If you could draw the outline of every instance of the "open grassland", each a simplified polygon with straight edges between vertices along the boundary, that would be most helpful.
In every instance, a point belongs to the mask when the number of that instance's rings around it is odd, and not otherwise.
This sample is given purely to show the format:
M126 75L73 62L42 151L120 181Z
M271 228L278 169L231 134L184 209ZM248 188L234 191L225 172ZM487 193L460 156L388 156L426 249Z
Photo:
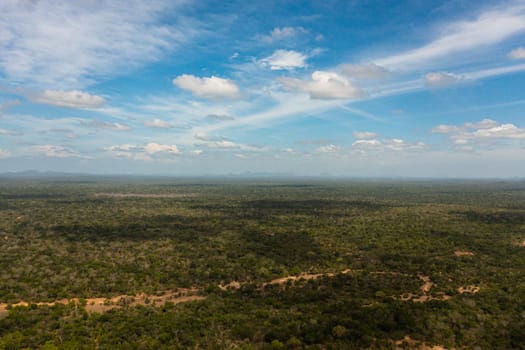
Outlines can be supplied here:
M277 180L273 181L191 180L154 179L150 180L82 179L0 180L0 349L36 348L51 349L188 349L285 349L409 349L524 349L525 341L525 183L516 181L393 182Z

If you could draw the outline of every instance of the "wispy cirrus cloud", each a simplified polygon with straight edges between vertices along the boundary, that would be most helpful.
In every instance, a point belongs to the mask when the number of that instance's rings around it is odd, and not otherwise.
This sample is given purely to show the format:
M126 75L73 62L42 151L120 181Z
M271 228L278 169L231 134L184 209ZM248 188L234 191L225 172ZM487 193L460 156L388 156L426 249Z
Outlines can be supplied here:
M262 42L268 44L270 44L294 38L300 35L309 32L305 28L301 27L275 27L269 34L265 35L257 35L256 38Z
M152 128L163 129L168 129L173 128L173 125L170 123L160 119L154 119L152 120L148 120L144 122L144 126Z
M75 108L86 108L84 109L101 107L105 104L105 100L102 96L93 95L89 93L76 90L67 91L59 90L45 90L35 94L30 94L26 97L33 102L40 103L62 107Z
M344 64L340 66L342 74L351 79L356 80L381 80L387 78L391 76L391 72L384 68L374 63L370 63L366 64Z
M354 132L353 135L355 138L360 139L372 139L376 137L377 137L377 133L373 132L364 131L362 132Z
M453 55L500 43L518 33L525 31L525 8L519 2L515 5L505 6L489 9L481 13L474 19L454 22L444 26L434 40L422 46L375 60L374 63L390 69L404 71L432 65L437 61Z
M425 86L432 88L442 88L450 86L459 82L462 80L462 77L455 74L450 73L446 72L432 72L425 75Z
M132 130L130 129L132 128L127 125L119 123L112 123L106 122L99 120L92 120L88 121L82 121L79 123L83 126L96 129L102 129L118 131L127 131Z
M96 79L114 76L149 62L157 61L167 52L195 36L198 32L196 21L190 24L186 18L175 25L163 23L161 20L167 12L174 13L184 1L167 1L161 0L145 1L133 0L124 2L98 0L65 2L57 0L35 1L0 1L0 52L0 73L12 82L33 84L39 86L81 87L92 82ZM126 61L125 68L121 63Z

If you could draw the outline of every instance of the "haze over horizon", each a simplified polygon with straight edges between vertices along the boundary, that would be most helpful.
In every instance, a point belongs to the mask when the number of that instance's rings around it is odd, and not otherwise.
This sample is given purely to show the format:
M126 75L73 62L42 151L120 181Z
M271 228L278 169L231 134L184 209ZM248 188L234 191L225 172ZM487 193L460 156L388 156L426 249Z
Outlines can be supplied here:
M300 175L439 177L523 177L525 173L525 1L400 1L395 3L354 1L268 1L256 3L237 1L122 1L82 0L66 2L55 0L27 1L1 1L0 7L0 173L28 170L105 174L210 175L249 173L282 173Z

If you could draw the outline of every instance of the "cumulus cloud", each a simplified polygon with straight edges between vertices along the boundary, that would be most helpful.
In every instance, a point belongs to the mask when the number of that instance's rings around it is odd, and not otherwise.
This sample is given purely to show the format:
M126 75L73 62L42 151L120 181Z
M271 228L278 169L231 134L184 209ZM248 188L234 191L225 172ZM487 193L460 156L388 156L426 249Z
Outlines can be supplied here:
M465 131L471 129L487 129L495 127L498 125L498 122L487 118L480 121L472 123L473 122L468 122L461 125L450 125L442 124L435 127L430 131L433 133L455 133Z
M315 71L311 76L311 80L302 80L294 78L279 78L280 81L287 89L305 92L309 94L312 99L357 99L365 96L365 92L356 85L350 82L345 78L333 72L321 71Z
M458 83L461 79L461 77L451 73L445 72L430 72L425 75L425 83L427 87L435 88L446 87Z
M187 74L183 74L173 79L173 84L182 89L190 91L194 95L200 97L213 99L222 98L235 98L239 96L240 90L238 86L232 81L214 76L202 78Z
M231 141L225 140L219 140L221 141L216 141L212 144L217 148L224 148L228 149L235 148L239 148L239 145Z
M130 151L140 150L140 147L130 144L123 144L121 145L117 145L111 146L104 148L104 150L112 152L132 152Z
M12 155L11 154L8 150L2 149L0 149L0 159L3 159L8 158Z
M183 1L166 1L162 0L148 1L135 0L125 1L68 1L48 0L46 1L0 1L0 69L0 73L12 81L35 84L42 86L66 86L77 87L92 83L95 79L110 77L159 59L179 45L188 41L199 33L197 21L182 21L176 10ZM174 16L173 25L161 20L168 12Z
M519 47L509 52L508 57L512 59L525 59L525 48L521 47Z
M89 121L82 121L79 123L83 126L98 129L102 129L118 131L128 131L132 129L128 126L120 123L110 123L98 120L91 120Z
M476 130L469 134L468 136L472 138L504 138L525 139L525 128L520 128L514 125L515 124L503 124L490 128Z
M52 158L62 158L79 157L83 157L79 153L71 149L56 145L51 145L43 145L33 146L29 147L29 150L32 155L41 155Z
M338 152L341 148L335 145L331 144L323 146L317 148L316 151L318 153L334 153Z
M200 149L196 149L192 151L191 152L191 153L198 156L202 154L203 152L204 151Z
M377 147L381 145L381 143L379 140L375 139L364 139L360 140L355 140L357 141L353 142L352 147L357 148L373 148Z
M368 64L345 64L341 65L341 70L342 74L353 80L379 80L384 79L390 76L391 74L388 70L374 63Z
M352 148L357 149L363 151L369 150L382 151L388 150L397 152L402 151L418 150L424 148L425 144L422 142L414 143L408 142L401 139L394 138L390 139L385 139L381 140L375 139L365 139L357 140L352 144Z
M525 139L525 128L521 128L511 123L502 124L490 119L485 119L478 122L470 123L465 123L461 125L440 125L430 130L435 133L443 133L448 134L452 142L457 145L465 145L474 142L492 143L492 140L519 140Z
M360 139L372 139L376 137L377 135L377 133L364 131L365 132L354 132L353 135L355 138Z
M276 42L290 39L307 32L307 30L302 27L284 27L282 28L276 27L267 35L258 35L257 38L261 41L265 43L270 44Z
M33 102L63 107L74 108L85 108L83 109L101 107L105 104L105 100L100 96L89 94L89 93L76 90L67 91L57 90L45 90L37 94L27 96Z
M177 146L173 144L172 145L153 143L149 143L144 146L129 144L116 145L103 148L105 151L110 153L118 157L123 157L138 160L144 161L153 160L152 156L163 155L161 154L177 155L181 153Z
M259 61L263 66L269 66L271 70L292 70L298 68L304 68L307 66L306 61L308 56L299 52L291 50L276 50L273 54Z
M163 129L168 129L173 127L174 126L164 120L158 119L154 119L152 120L148 120L144 122L144 124L146 127Z
M153 154L161 152L167 152L173 154L179 154L180 152L177 146L175 145L166 145L154 143L149 143L144 147L144 151L149 154Z

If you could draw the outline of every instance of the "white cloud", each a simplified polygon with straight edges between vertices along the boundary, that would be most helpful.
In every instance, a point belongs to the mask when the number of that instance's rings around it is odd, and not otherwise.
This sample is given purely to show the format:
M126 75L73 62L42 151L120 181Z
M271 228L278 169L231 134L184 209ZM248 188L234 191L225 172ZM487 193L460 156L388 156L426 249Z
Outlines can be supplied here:
M74 108L95 108L103 106L105 102L104 98L84 92L76 90L67 91L57 90L45 90L37 94L27 96L33 102L47 104L56 106Z
M413 144L401 139L400 139L392 138L394 139L383 140L383 145L388 149L396 151L414 150L418 149L422 149L425 145L425 144L421 142Z
M228 149L235 148L239 148L239 145L231 141L226 140L222 140L220 141L216 141L212 144L216 147L219 148L224 148Z
M243 154L236 154L234 155L236 158L243 159L248 159L249 157L247 155Z
M154 119L152 120L148 120L144 122L144 124L145 126L153 128L168 129L173 127L171 124L163 120L159 119Z
M499 123L495 121L487 118L477 122L472 123L470 122L465 123L462 125L446 125L442 124L435 127L430 131L433 133L456 133L468 130L469 129L488 129L496 127Z
M293 78L279 78L280 82L287 88L292 90L296 90L309 93L310 97L313 99L355 99L364 97L365 93L356 85L350 82L345 78L336 73L323 71L316 71L311 75L311 80L307 81Z
M460 129L462 128L454 125L448 125L442 124L437 126L432 129L431 130L432 133L445 133L443 134L455 132L462 130Z
M459 82L462 78L454 74L446 72L430 72L425 75L425 83L427 87L436 88L441 88L449 86Z
M437 60L445 58L453 54L469 52L476 49L496 44L516 34L525 30L525 16L523 12L523 6L518 5L514 6L507 6L488 10L482 13L474 20L460 21L452 23L442 29L440 35L434 40L429 43L418 48L414 49L374 61L381 66L402 71L412 70L418 67L431 65Z
M234 120L235 118L225 114L209 114L205 117L210 120L221 121L230 120Z
M263 66L269 66L271 70L292 70L298 68L304 68L307 66L306 61L308 56L296 51L290 50L276 50L273 54L259 61Z
M519 47L509 52L508 57L512 59L525 59L525 48L521 47Z
M34 155L43 155L47 157L54 158L62 158L79 157L83 157L79 153L71 149L60 146L54 145L39 145L37 146L32 146L28 148L30 152Z
M198 156L202 154L203 152L204 151L200 149L196 149L192 151L191 152L191 153Z
M121 145L117 145L111 146L104 148L104 150L112 152L129 152L134 151L140 149L138 146L130 144L123 144Z
M329 145L327 145L319 147L316 150L317 153L335 153L339 151L340 149L341 148L335 145L331 144Z
M0 159L3 159L8 158L12 155L11 154L8 150L0 149Z
M525 128L521 128L511 123L502 124L490 119L486 119L473 123L465 123L462 125L440 125L430 130L435 133L446 133L454 144L459 145L465 145L474 142L479 143L481 142L486 145L492 144L498 140L521 140L525 139Z
M352 145L353 148L358 149L362 151L368 150L383 151L387 150L399 152L401 151L418 150L424 148L425 144L421 142L415 143L411 143L401 139L394 138L390 139L385 139L381 140L373 139L368 139L356 140Z
M514 124L502 124L494 127L476 130L468 135L472 138L510 138L525 139L525 129L516 127Z
M156 156L160 154L164 154L177 155L181 153L176 145L172 145L153 143L149 143L144 146L140 146L131 144L114 145L114 146L105 147L104 150L118 157L122 157L134 159L134 160L147 161L153 160L152 156Z
M497 121L490 119L486 118L478 122L471 123L469 122L464 124L464 127L468 128L479 129L488 129L496 127L499 123Z
M232 81L214 76L202 78L186 74L184 74L173 79L173 84L182 89L190 91L194 95L199 97L215 99L216 98L235 98L239 96L240 90L238 86Z
M360 139L372 139L376 137L377 135L377 133L364 131L365 132L354 132L353 135L355 138Z
M290 39L299 35L307 32L307 30L302 27L285 27L281 28L277 27L271 31L269 35L258 35L257 38L261 41L265 43L270 44L279 41Z
M368 64L345 64L341 65L342 74L346 76L351 79L358 80L379 80L384 79L390 76L391 74L388 70L374 63Z
M162 0L146 1L135 0L125 1L63 1L57 0L35 1L8 1L0 1L0 52L0 72L10 80L22 83L30 83L42 86L61 86L77 87L86 85L99 78L118 75L149 62L158 60L175 47L193 38L198 32L198 23L177 17L172 21L176 26L159 20L168 13L176 15L175 11L182 1L166 1Z
M167 152L173 154L180 154L180 152L177 146L175 145L166 145L154 143L149 143L144 147L144 151L149 154L153 154L161 152Z
M363 140L355 140L357 141L353 142L352 147L359 148L375 148L381 145L381 143L379 140L375 139L365 139Z
M118 131L128 131L132 129L128 126L120 123L111 123L105 122L98 120L92 120L88 121L82 121L79 123L83 126L98 129L102 129Z

